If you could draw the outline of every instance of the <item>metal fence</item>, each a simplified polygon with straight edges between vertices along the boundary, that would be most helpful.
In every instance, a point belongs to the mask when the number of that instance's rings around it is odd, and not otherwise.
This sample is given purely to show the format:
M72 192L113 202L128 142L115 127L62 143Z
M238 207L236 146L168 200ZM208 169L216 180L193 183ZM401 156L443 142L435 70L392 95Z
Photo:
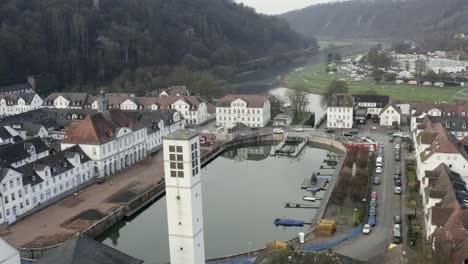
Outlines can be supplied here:
M362 228L361 224L355 228L351 230L337 238L325 241L320 242L304 247L305 252L306 251L318 251L330 248L339 244L354 237L360 233L362 229Z

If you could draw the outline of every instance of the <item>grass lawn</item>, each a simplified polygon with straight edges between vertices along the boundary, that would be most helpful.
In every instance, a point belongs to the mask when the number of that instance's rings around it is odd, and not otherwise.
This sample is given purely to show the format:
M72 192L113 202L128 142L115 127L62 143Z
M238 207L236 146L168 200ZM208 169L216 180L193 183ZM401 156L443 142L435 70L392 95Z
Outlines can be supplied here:
M303 123L304 119L310 116L310 113L306 112L301 112L303 113L298 113L297 118L293 120L292 125L301 125Z
M311 93L320 94L324 94L329 83L334 79L345 79L349 85L349 94L365 94L371 91L381 95L388 95L395 101L427 101L432 102L439 101L453 102L456 93L464 89L464 87L430 87L405 84L383 83L377 84L372 80L355 81L348 75L341 73L330 75L325 71L327 65L323 64L318 64L307 67L301 71L295 72L286 76L283 80L286 87L294 89L297 88L307 88ZM457 97L462 94L458 93Z
M349 42L332 42L324 41L320 41L318 42L319 48L320 52L321 51L338 48L349 46L350 46L353 44Z

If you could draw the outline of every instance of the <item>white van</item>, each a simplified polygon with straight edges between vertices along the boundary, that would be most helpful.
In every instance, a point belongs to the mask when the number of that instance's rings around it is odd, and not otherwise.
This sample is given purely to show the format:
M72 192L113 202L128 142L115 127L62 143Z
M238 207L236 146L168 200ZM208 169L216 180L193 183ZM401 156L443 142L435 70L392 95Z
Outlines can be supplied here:
M378 156L380 157L377 157L376 162L376 166L378 167L382 167L383 165L383 161L382 157Z

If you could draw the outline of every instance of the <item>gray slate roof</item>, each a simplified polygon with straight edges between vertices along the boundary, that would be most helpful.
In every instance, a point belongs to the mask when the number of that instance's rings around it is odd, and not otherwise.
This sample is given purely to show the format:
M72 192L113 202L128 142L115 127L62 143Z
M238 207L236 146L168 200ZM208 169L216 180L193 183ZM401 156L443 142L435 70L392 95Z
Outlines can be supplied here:
M31 145L33 145L36 153L40 153L48 150L48 148L44 142L39 138L32 138L23 141L11 144L0 146L0 160L8 163L8 165L26 158L30 156L30 154L28 151Z
M434 124L439 123L444 127L449 130L452 131L468 131L468 116L444 116L438 117L428 116L429 120Z
M78 235L65 242L60 246L50 251L38 261L35 264L139 264L144 263L143 260L134 258L108 246L98 242L84 235Z
M387 105L388 105L390 101L390 97L389 96L377 95L352 95L355 104L357 104L363 102L372 103L376 103L376 107L379 108L383 108Z
M59 152L51 154L33 162L27 164L15 169L23 174L23 184L26 185L30 184L33 186L43 181L42 178L37 175L35 171L44 169L47 166L51 168L51 176L53 177L70 170L75 167L66 159L73 156L74 153L80 155L80 159L81 163L89 161L90 159L78 145L74 146Z
M21 84L15 84L3 86L0 87L0 92L8 92L12 91L25 90L32 89L31 85L28 83L23 83Z

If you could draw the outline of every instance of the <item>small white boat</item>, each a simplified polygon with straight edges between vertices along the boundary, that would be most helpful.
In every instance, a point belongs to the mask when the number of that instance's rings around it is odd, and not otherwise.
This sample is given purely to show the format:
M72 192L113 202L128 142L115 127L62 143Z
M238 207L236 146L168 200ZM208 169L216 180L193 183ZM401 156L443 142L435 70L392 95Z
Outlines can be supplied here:
M314 197L309 196L305 196L304 195L303 200L308 201L312 201L312 202L316 201L316 198Z

